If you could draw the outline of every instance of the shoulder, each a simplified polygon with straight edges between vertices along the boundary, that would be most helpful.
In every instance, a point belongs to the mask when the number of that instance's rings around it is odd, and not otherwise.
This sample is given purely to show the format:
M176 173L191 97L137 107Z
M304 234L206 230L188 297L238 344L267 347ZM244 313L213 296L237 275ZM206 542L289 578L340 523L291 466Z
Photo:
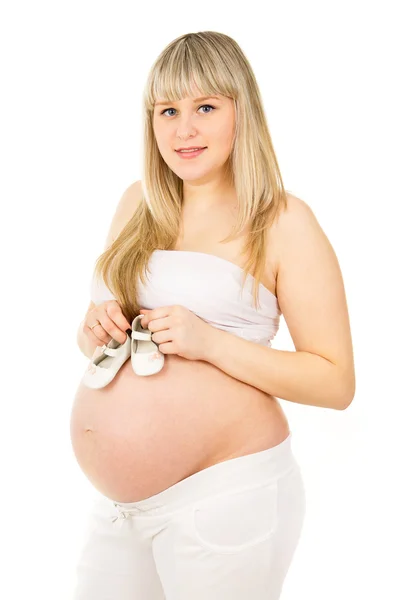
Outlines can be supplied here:
M281 211L272 228L272 244L274 261L276 272L280 271L281 263L286 251L294 247L298 241L304 241L308 236L322 231L314 213L309 205L302 199L290 193L286 193L287 205L285 210Z
M128 186L123 193L120 202L125 205L127 209L136 208L140 202L142 198L142 184L141 180L137 180Z
M336 407L346 407L351 401L355 392L355 375L351 334L347 302L343 278L337 256L331 243L308 204L295 196L289 194L287 210L281 213L276 229L276 241L278 265L276 285L278 301L296 350L310 353L324 358L337 367L335 380L336 386L329 391Z
M278 229L281 234L286 233L286 231L289 227L293 227L300 224L303 220L307 221L315 216L310 206L302 199L290 193L286 193L287 202L287 206L285 210L281 211L278 221Z
M126 223L131 219L142 200L143 195L142 190L141 180L137 180L128 186L123 192L116 208L116 219Z
M105 248L108 248L116 239L133 216L142 199L142 194L141 181L139 180L129 185L123 192L116 205L106 239L105 244Z

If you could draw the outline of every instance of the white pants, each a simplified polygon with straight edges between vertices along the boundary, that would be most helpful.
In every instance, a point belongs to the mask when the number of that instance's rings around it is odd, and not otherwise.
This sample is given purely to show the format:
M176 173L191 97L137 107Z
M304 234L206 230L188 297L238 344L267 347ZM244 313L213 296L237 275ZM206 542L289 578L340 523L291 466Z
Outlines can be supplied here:
M72 600L277 600L300 537L306 510L305 489L300 469L291 450L291 433L283 442L272 448L215 464L182 480L163 491L146 499L129 503L115 502L103 496L95 503L80 557L76 569L77 582Z

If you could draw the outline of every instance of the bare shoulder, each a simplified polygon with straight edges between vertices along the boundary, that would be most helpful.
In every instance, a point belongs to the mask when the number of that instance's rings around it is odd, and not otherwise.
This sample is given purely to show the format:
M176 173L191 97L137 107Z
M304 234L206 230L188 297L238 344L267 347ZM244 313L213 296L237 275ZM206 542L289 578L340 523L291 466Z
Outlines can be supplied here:
M341 389L339 393L342 405L346 406L352 399L355 388L355 379L352 343L347 303L343 278L337 256L328 238L309 205L301 199L289 193L287 210L281 214L275 229L274 244L277 260L277 271L276 286L278 301L296 350L319 355L337 366L341 372Z
M287 197L287 209L281 212L272 232L272 238L273 256L275 267L276 278L280 277L283 271L287 272L296 268L296 272L305 269L305 265L296 264L304 259L313 261L317 260L319 269L325 268L327 262L329 266L334 262L334 268L338 267L337 258L330 242L310 206L302 199L288 192ZM301 281L304 286L305 281Z
M288 235L289 228L294 228L295 221L300 219L300 211L305 211L306 203L295 196L291 194L287 193L287 208L283 210L279 213L278 217L273 223L268 231L267 248L267 264L266 269L268 276L270 283L272 276L272 285L269 286L274 290L276 289L276 282L281 260L281 249L286 244L285 239Z
M141 180L137 180L127 187L122 194L116 206L105 242L105 248L109 247L118 236L132 217L142 200L142 191Z
M135 210L140 202L142 198L142 184L141 180L137 180L129 185L126 189L122 195L121 202L125 205L127 210Z
M308 204L303 200L287 192L287 208L280 213L271 230L271 236L274 260L277 273L279 270L283 251L286 247L292 234L300 234L306 226L320 227L312 210Z

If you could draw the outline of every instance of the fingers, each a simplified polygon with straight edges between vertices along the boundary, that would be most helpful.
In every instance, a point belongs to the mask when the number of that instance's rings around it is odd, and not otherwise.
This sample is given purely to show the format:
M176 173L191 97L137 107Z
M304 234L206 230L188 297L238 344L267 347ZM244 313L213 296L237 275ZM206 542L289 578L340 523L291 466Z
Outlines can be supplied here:
M83 331L90 340L98 346L102 346L104 344L108 344L111 338L106 332L102 326L100 325L95 326L93 330L91 327L86 324L83 327Z
M98 320L99 324L92 329L93 325L89 325L85 324L84 330L89 339L98 345L108 344L112 338L121 344L125 342L127 337L126 330L130 329L131 325L124 315L119 305L114 299L103 303L90 311L88 320L94 323Z
M131 328L131 324L126 318L121 310L120 306L116 303L111 303L107 308L107 314L119 330L124 333L127 330ZM122 335L122 339L114 338L123 343L126 339L126 335ZM108 330L110 334L114 337L110 331Z
M95 335L104 340L102 343L108 343L112 338L121 344L125 343L127 336L125 330L130 328L131 326L123 314L119 305L116 301L111 301L105 303L99 307L99 311L97 313L97 318L101 325L95 328ZM101 333L101 327L102 327L104 336Z

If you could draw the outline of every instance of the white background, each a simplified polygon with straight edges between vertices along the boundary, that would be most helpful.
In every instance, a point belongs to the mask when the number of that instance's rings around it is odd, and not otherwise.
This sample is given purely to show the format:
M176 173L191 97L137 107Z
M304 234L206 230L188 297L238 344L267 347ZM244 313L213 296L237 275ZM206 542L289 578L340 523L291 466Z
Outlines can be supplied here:
M262 93L266 115L286 188L310 205L337 253L346 288L354 346L357 384L355 400L345 412L281 401L293 432L293 447L307 484L307 517L299 547L285 582L282 600L350 600L354 598L397 598L397 441L397 286L397 159L396 28L392 2L252 2L161 2L150 3L85 1L3 2L0 16L1 86L0 100L2 311L1 526L2 568L0 596L9 600L37 597L43 600L70 600L77 555L91 502L95 493L76 463L69 440L69 418L75 392L87 361L76 345L76 332L89 303L89 283L95 260L102 251L111 218L124 189L140 177L141 93L150 67L165 45L184 32L218 30L235 38L252 64ZM284 319L272 347L294 350Z

